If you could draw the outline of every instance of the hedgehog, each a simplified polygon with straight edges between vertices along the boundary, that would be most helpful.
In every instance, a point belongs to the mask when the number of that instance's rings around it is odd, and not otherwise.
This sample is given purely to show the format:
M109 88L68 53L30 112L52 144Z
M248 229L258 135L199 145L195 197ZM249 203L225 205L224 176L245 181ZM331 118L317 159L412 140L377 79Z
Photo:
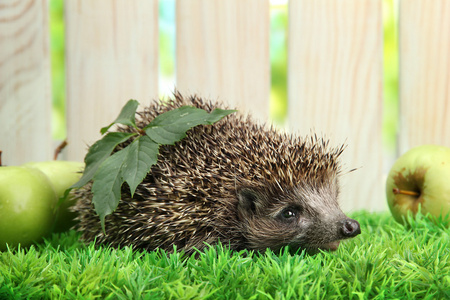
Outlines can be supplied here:
M131 246L149 251L161 249L171 252L175 249L189 254L219 242L233 250L251 250L262 252L268 249L277 252L286 246L291 251L305 250L309 253L316 253L322 250L334 251L338 248L340 241L357 236L361 232L359 223L344 214L338 205L339 189L339 178L342 173L339 158L346 146L330 147L328 140L312 134L303 138L290 133L282 132L271 125L256 123L250 115L237 112L212 125L200 125L189 130L185 138L174 145L161 146L157 162L138 187L132 198L127 184L122 187L120 202L116 210L106 217L104 233L92 203L91 183L75 191L76 203L72 209L78 214L76 229L81 232L81 239L86 242L94 241L98 244L107 244L114 247ZM186 105L194 106L210 112L216 108L226 108L221 102L206 100L194 95L187 97L176 92L170 101L156 101L138 113L136 123L141 129L157 116L167 111ZM125 127L117 130L130 131L134 128Z

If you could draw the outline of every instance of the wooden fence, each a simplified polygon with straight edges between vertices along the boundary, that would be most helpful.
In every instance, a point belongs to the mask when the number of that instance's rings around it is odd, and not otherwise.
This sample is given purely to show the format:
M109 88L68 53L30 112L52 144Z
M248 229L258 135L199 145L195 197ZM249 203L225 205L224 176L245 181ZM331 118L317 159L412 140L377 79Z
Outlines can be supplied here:
M348 143L343 160L345 169L359 167L357 171L343 176L342 205L346 211L362 209L373 210L386 210L383 183L383 163L385 159L381 138L383 113L382 70L383 53L382 0L291 0L289 4L288 65L289 130L309 135L311 129L332 139L333 143ZM99 138L98 129L113 120L129 98L137 99L144 105L158 96L158 0L66 0L65 6L66 48L67 124L68 140L67 159L82 160L87 144ZM269 47L269 0L177 0L176 5L176 85L179 90L229 102L242 110L249 110L261 120L268 118L270 82ZM48 10L48 0L0 0L0 146L5 164L13 165L32 160L51 160L54 145L51 135L51 97ZM418 144L432 143L450 146L450 0L399 0L400 128L398 134L398 154Z

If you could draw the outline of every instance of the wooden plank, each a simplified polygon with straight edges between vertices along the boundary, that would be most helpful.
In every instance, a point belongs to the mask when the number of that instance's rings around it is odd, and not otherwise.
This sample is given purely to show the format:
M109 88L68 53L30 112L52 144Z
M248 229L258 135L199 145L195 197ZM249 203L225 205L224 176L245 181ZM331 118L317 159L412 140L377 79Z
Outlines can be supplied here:
M82 160L85 154L87 144L91 144L100 137L99 129L115 119L123 106L130 98L137 99L143 106L158 97L158 0L144 1L118 1L100 0L92 1L74 0L65 2L66 33L67 105L68 138L69 142L68 157L73 160Z
M421 1L417 0L400 1L399 35L400 60L400 118L399 141L399 154L403 153L412 147L423 144L438 144L450 147L450 0Z
M292 0L290 4L289 11L288 86L290 128L305 136L312 131L331 139L331 144L337 145L345 142L348 146L342 157L344 174L342 181L341 205L345 211L364 209L371 210L383 210L387 209L384 193L382 177L382 143L381 139L382 117L382 0ZM351 168L359 168L357 171L345 174Z
M50 159L52 155L51 142L51 100L50 77L49 41L48 30L48 3L44 0L30 0L26 1L18 0L14 1L0 2L0 138L0 148L3 152L3 163L9 165L16 165L32 160L37 161Z
M177 88L182 92L189 94L197 94L210 99L218 99L245 111L252 109L252 115L265 121L268 117L270 85L269 32L270 16L268 0L231 0L223 1L195 0L191 1L179 0L176 5L177 35L176 39L177 47L176 57L177 61Z

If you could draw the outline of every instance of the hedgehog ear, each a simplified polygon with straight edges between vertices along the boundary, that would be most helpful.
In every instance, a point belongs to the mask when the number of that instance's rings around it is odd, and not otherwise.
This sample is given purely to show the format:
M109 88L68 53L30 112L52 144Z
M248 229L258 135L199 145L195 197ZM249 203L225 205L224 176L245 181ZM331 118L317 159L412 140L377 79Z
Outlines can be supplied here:
M239 210L241 210L245 212L255 213L256 211L257 204L258 198L258 193L253 190L248 188L243 188L245 189L241 189L238 193L238 198L239 202L238 204Z

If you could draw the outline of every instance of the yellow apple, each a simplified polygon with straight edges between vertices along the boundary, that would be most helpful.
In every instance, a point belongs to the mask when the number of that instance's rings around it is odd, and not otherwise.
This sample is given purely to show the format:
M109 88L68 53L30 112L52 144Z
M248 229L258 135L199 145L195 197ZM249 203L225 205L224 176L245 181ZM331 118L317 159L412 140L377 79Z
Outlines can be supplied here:
M47 176L39 170L31 168L10 166L11 167L0 167L0 251L7 250L6 244L13 248L19 244L24 247L28 246L34 242L38 241L50 233L55 219L55 207L57 203L57 196Z
M403 219L410 210L414 216L417 212L420 204L423 215L429 213L434 217L445 216L450 213L450 148L434 145L422 145L414 148L405 153L396 161L389 172L386 184L386 194L389 207L394 218L400 223L404 223Z
M42 162L30 162L22 165L28 167L35 168L43 172L49 179L58 197L59 198L63 197L66 190L80 179L84 167L84 163L72 161L44 161ZM74 219L76 215L75 213L69 211L69 207L73 205L74 201L70 196L62 202L58 207L57 219L54 230L56 232L61 232L69 229L75 224Z

